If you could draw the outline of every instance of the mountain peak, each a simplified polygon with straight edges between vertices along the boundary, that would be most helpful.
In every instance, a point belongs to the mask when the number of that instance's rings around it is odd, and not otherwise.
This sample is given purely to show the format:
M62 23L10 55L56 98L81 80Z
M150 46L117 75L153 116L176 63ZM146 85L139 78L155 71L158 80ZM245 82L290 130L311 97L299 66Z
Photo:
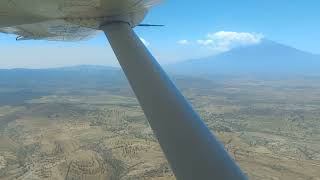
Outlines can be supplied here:
M215 56L199 59L186 61L169 66L169 70L176 73L192 75L210 74L228 74L232 75L247 74L262 74L266 75L283 74L319 74L320 64L320 56L299 50L295 48L272 41L264 38L259 44L235 48L227 52Z

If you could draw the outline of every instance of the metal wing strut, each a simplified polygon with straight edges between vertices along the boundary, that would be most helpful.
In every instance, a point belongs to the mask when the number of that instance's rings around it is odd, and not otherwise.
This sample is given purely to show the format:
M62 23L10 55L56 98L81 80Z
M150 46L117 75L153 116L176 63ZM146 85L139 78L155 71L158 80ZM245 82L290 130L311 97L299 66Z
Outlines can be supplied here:
M147 118L168 160L175 175L178 180L211 180L215 179L220 180L235 180L247 179L240 169L224 149L221 143L212 134L198 115L172 82L132 29L129 24L122 22L113 22L100 28L105 32L108 39L132 88L136 95L139 102L142 107Z

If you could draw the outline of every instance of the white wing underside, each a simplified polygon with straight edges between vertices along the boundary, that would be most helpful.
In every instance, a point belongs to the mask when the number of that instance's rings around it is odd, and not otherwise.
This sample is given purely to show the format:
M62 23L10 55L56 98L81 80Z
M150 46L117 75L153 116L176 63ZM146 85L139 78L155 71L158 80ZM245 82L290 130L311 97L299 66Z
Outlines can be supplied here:
M63 20L53 20L51 21L47 21L38 23L21 25L17 26L11 27L0 28L0 32L17 35L17 40L31 40L29 39L38 40L62 41L78 41L88 39L95 36L98 32L96 29L84 27L79 25L70 23Z
M14 10L18 13L30 14L34 17L40 17L44 19L36 23L22 24L6 27L0 27L0 32L4 33L17 35L17 40L27 40L31 39L40 40L69 41L76 41L90 38L96 35L101 24L106 18L125 15L130 18L130 22L134 25L139 24L150 7L162 0L29 0L0 0L0 6L7 6L10 10ZM7 1L8 4L1 4ZM1 8L0 10L0 16L1 14Z

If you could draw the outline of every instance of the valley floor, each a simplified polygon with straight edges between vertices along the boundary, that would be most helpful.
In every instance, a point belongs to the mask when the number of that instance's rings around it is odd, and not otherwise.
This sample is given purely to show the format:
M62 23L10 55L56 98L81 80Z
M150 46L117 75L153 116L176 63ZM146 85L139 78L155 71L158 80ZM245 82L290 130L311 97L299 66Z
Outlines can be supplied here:
M129 92L112 89L104 91L95 91L91 89L83 93L75 93L71 91L58 91L52 94L36 96L19 104L11 105L1 104L0 111L0 179L6 180L13 179L52 179L56 180L71 179L149 179L160 180L175 179L155 137L152 132L135 98ZM298 179L320 180L320 94L315 91L320 86L314 81L308 83L304 81L286 81L230 80L221 82L201 83L189 80L186 86L185 80L177 79L177 83L208 125L223 143L225 147L240 166L251 179L289 180ZM4 88L0 93L12 91Z

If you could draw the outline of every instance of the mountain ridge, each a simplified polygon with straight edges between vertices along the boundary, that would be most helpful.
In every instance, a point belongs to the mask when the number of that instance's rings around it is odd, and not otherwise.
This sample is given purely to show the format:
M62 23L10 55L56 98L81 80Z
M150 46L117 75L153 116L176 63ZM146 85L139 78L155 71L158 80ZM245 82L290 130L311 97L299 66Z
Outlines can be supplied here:
M285 45L269 40L263 40L260 44L236 48L224 53L214 56L198 59L189 60L167 66L168 70L175 73L192 75L196 70L198 74L242 74L263 74L267 75L282 74L319 74L320 62L320 55L310 53Z

